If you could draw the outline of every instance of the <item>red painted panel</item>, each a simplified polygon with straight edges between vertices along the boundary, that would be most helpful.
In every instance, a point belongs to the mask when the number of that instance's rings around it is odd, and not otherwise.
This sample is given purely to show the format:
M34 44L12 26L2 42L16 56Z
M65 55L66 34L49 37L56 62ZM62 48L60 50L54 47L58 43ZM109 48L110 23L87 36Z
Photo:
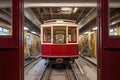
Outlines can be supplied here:
M120 39L116 37L110 37L108 33L109 33L108 30L109 30L108 21L109 23L108 18L108 4L109 0L98 0L98 10L99 8L98 12L99 10L98 14L99 12L98 19L98 67L99 79L102 80L120 80L120 68L119 70L120 66Z
M52 50L51 55L54 56L61 56L59 57L63 56L67 56L67 51L66 53L67 49L67 46L65 45L52 45L51 52Z
M44 55L49 54L50 56L51 52L51 45L41 45L41 51L42 55Z
M77 55L78 55L78 45L69 45L68 47L67 45L67 50L68 54Z
M19 64L18 60L19 62L19 57L17 53L16 52L20 53L18 51L13 49L14 50L7 49L3 49L5 50L0 50L0 73L1 77L0 75L0 80L20 80L19 76L20 78L20 72L19 74L20 70L19 72L20 68Z
M22 19L23 15L22 11L23 13L22 8L23 10L22 4L22 0L12 0L13 3L12 16L13 14L12 19L13 19L12 21L13 25L12 23L13 29L13 35L11 37L7 37L7 36L4 38L0 37L0 80L24 80L23 76L24 70L23 72L24 67L22 66L24 66L23 62L24 58L23 53L23 36Z
M74 57L78 56L78 45L77 44L73 44L71 45L42 45L42 49L41 56L48 57L73 57L74 55Z
M112 55L111 56L111 68L110 66L111 72L111 79L114 80L120 80L120 50L118 51L113 51L113 53L111 53L115 55Z

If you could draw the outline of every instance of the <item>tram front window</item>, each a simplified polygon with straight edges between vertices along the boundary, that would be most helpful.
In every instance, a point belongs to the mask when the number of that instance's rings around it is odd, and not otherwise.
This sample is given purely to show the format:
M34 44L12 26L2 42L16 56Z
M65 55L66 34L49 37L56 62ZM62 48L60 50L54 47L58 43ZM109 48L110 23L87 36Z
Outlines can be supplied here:
M76 43L77 41L77 28L75 27L69 27L68 30L68 42L71 43Z
M51 43L51 28L43 28L43 42L46 43Z
M56 34L55 37L55 42L58 43L64 43L64 35L62 34Z
M60 26L62 27L54 26L53 29L53 43L58 44L62 44L66 43L66 37L65 39L66 33L66 27Z

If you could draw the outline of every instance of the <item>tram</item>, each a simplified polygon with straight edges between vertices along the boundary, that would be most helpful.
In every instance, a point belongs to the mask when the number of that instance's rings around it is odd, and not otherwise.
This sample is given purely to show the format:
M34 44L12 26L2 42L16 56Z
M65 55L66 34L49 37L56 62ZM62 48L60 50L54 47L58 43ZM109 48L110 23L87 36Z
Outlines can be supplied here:
M45 21L43 25L41 27L41 39L42 37L41 44L41 57L47 59L52 62L62 63L63 62L69 61L74 62L74 59L77 58L78 58L78 25L74 23L76 22L72 20L59 19L55 19L53 20L49 20Z

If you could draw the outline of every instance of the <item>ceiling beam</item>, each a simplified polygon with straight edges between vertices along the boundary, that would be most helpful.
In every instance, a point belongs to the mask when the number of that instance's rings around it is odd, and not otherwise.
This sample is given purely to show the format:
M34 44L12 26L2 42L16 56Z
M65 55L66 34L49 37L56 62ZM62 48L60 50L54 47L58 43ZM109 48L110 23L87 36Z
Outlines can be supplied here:
M89 14L86 14L84 18L78 23L79 25L79 29L81 29L83 27L91 21L97 17L97 12L96 8L92 8L88 13Z
M40 30L37 26L36 28L36 24L35 26L28 18L24 17L25 22L24 25L25 26L29 28L29 30L37 32L40 32Z
M3 27L10 28L11 30L12 26L3 22L0 22L0 26L5 26Z
M35 2L37 3L32 3L28 2L30 3L25 3L24 7L97 7L97 2L86 2L72 3L63 3L65 4L61 3L43 3ZM120 7L120 2L114 2L110 4L110 6L111 8L115 8Z
M41 24L35 15L32 11L31 9L24 9L24 14L26 18L27 18L34 24L35 24L39 29Z
M41 24L42 23L44 22L44 20L43 16L39 8L36 8L38 13L39 13L40 16L42 20Z
M1 10L10 17L11 17L11 13L5 10L5 8L2 8Z
M68 12L59 12L57 13L41 13L42 15L47 14L51 14L49 15L56 14L54 15L64 14L68 14L68 15L72 13Z
M85 10L85 8L83 8L81 12L80 12L78 17L76 21L77 23L79 19L82 15Z
M10 23L12 23L11 17L7 15L5 15L1 13L0 14L0 18L1 18Z
M72 9L68 15L68 19L69 19L71 14L73 13L71 12L75 9L73 7Z
M70 0L72 1L69 0L69 3L68 0L67 1L65 0L60 1L62 0L53 0L55 1L51 0L53 1L49 0L50 1L46 0L25 0L24 5L24 7L66 7L64 6L68 7L72 7L70 6L75 7L97 7L97 0L88 0L90 1L86 0L81 0L83 1L79 0L75 1L77 0ZM0 3L0 8L11 7L12 4L9 3L11 3L10 0L2 0ZM111 2L110 6L116 8L116 7L120 7L120 1L118 2L117 0L117 2L114 0L112 0L112 4Z
M52 8L49 8L51 16L52 20L53 18L53 12Z
M63 3L65 4L61 3L25 3L24 7L97 7L97 2L95 3Z

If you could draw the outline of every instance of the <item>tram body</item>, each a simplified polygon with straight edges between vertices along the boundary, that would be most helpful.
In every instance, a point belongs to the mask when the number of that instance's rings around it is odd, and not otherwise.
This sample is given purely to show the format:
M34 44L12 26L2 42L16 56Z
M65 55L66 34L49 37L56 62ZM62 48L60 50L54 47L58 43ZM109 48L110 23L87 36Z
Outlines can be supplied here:
M41 27L41 57L44 58L51 60L49 61L62 62L67 61L71 61L73 62L75 58L78 58L78 25L76 25L74 21L68 20L61 20L57 19L59 20L50 20L45 22Z

